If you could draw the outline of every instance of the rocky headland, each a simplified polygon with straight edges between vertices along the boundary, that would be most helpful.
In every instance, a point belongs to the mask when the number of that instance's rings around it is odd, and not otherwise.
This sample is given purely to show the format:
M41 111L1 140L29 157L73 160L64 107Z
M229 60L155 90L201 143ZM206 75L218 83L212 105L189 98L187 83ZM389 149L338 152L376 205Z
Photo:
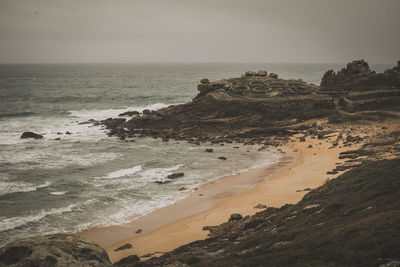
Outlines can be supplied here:
M155 111L146 110L141 114L134 113L128 114L128 118L110 118L100 122L110 130L109 135L125 139L141 136L150 136L168 141L169 139L184 140L194 143L209 141L213 143L228 142L234 141L249 144L279 145L288 140L288 136L298 133L303 130L313 128L311 132L319 132L310 121L316 119L328 118L332 122L351 120L368 120L374 117L379 120L378 116L386 116L382 112L373 114L360 112L351 114L347 112L378 110L383 107L387 108L399 106L400 100L400 65L378 74L370 70L368 64L361 59L350 63L344 68L336 73L331 70L326 72L321 81L321 86L307 83L301 80L287 80L281 79L275 74L269 74L265 71L253 72L247 72L240 77L227 79L211 82L207 79L202 79L198 87L199 94L189 103L178 105L174 105Z

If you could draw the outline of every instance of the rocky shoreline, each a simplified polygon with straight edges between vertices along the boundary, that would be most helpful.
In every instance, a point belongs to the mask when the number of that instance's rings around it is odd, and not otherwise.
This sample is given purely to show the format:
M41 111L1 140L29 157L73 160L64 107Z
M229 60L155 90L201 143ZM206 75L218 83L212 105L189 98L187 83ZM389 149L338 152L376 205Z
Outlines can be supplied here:
M320 87L300 80L284 80L265 71L247 72L241 77L211 82L203 78L198 87L199 93L190 103L172 106L155 111L146 110L142 113L132 112L121 114L119 118L109 118L102 121L91 120L85 123L105 126L109 131L109 136L115 136L127 142L144 135L164 140L184 140L197 145L201 142L259 144L261 149L271 146L280 146L293 142L306 142L308 138L329 143L331 147L349 148L338 156L345 161L326 173L332 175L347 170L352 170L310 192L297 205L286 205L280 208L267 208L252 216L232 215L231 220L218 226L205 226L204 230L210 231L210 238L183 246L158 258L153 258L142 262L135 254L114 264L120 266L203 266L207 264L222 266L240 265L252 266L265 262L278 265L300 262L310 265L332 264L351 265L370 265L385 264L400 255L398 239L395 232L399 230L398 199L394 197L400 190L398 183L400 148L400 132L398 126L400 95L400 60L397 66L380 74L372 72L365 60L354 61L338 72L329 71L325 73ZM59 266L67 265L84 266L111 266L105 251L95 245L69 235L54 235L45 237L35 237L12 243L0 249L0 266L30 266L34 265ZM378 124L391 119L396 126L394 130ZM376 131L356 125L365 123L378 127ZM24 133L22 138L41 138L35 133ZM350 258L342 250L343 244L351 248ZM385 225L375 219L382 216L387 219ZM320 250L319 257L309 257L316 250ZM331 232L331 243L323 237ZM334 256L328 256L332 249L336 249ZM375 243L385 244L371 249ZM322 235L314 235L315 231L321 231ZM370 234L365 234L367 228Z

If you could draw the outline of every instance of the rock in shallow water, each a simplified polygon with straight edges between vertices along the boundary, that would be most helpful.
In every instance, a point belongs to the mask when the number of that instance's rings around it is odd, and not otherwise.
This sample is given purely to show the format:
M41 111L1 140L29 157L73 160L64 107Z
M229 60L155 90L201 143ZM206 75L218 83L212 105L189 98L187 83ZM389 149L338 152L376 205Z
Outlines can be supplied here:
M51 235L28 238L13 242L1 248L0 249L0 266L85 266L112 266L107 255L106 251L94 243L82 239L74 235L58 234Z
M25 132L21 135L21 139L30 138L38 139L42 139L43 137L42 135L34 133L35 132Z
M175 179L181 177L185 176L184 175L184 173L174 173L167 176L168 179Z

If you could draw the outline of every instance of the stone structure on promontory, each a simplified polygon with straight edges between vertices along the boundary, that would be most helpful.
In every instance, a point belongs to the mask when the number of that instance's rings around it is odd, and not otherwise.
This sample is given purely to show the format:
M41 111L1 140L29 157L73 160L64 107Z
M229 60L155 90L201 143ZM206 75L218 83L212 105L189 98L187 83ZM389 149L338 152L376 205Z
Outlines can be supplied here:
M335 99L337 104L349 111L364 110L391 105L400 105L400 62L399 60L396 67L389 69L382 73L377 73L370 70L368 63L363 60L357 60L347 64L347 66L336 73L332 70L327 71L324 75L321 81L321 93L330 95Z
M135 135L158 137L165 139L187 140L193 142L210 141L221 142L228 140L243 142L263 136L286 134L288 125L310 118L310 114L319 113L314 111L324 109L333 109L332 97L318 93L319 87L300 80L289 80L279 79L277 75L272 73L268 75L266 71L247 72L240 77L220 80L211 82L207 79L202 79L198 87L199 94L190 102L185 104L172 106L136 116L125 122L123 118L109 120L102 122L111 130L111 134L119 136L123 138Z
M372 72L367 63L361 59L350 63L344 68L336 73L331 70L325 73L321 83L321 87L298 80L277 78L279 75L262 70L257 72L248 71L239 77L210 82L207 78L201 79L198 89L199 93L188 104L174 105L155 111L146 110L141 113L121 114L119 118L111 118L96 123L103 123L110 131L109 135L119 137L123 139L139 136L149 136L164 139L186 140L193 143L197 143L205 141L218 142L234 141L246 143L262 143L271 136L284 138L307 126L306 121L315 118L337 117L338 112L364 110L376 110L382 107L395 106L400 103L400 65L381 73Z

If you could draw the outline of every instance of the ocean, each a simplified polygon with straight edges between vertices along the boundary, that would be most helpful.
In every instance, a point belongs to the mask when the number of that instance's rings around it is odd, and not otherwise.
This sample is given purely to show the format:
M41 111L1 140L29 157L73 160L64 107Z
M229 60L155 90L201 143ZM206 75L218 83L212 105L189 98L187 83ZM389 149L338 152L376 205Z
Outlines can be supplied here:
M196 187L218 177L278 162L280 155L273 150L259 152L255 147L234 144L216 145L206 144L196 145L175 141L163 142L158 139L136 137L135 142L127 142L106 135L107 131L102 127L78 123L93 119L105 119L129 110L159 109L169 105L189 102L197 93L197 85L202 77L214 80L238 76L248 70L265 70L279 74L279 78L302 79L307 82L318 84L324 72L329 69L339 69L345 65L339 64L9 64L0 66L0 246L12 241L29 236L63 232L75 232L95 227L123 224L183 198ZM184 172L184 176L168 184L154 183L175 172ZM44 135L40 140L20 139L21 133L31 131ZM378 73L392 66L383 64L370 66ZM214 153L205 153L205 148L212 148ZM228 157L226 161L217 160L219 156Z

